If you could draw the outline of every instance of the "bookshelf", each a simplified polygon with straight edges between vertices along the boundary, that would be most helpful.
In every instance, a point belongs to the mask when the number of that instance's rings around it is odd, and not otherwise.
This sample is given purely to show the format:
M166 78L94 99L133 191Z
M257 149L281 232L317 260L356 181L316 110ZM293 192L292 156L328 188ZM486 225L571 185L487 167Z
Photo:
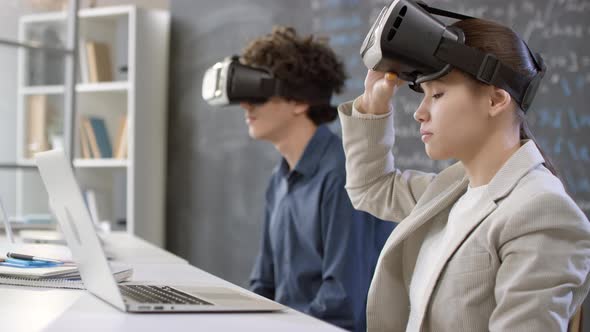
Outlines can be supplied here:
M63 78L64 68L57 62L55 71L63 76L35 72L37 60L29 49L18 50L17 153L16 159L19 166L35 166L31 156L36 150L63 146L72 148L72 163L82 190L92 190L97 199L98 211L101 219L110 221L113 229L123 229L162 247L164 243L164 226L167 68L170 19L168 11L143 9L135 6L114 6L78 10L77 48L75 53L77 77L74 85L76 106L71 119L66 116L64 97L67 87ZM51 30L53 35L65 41L67 33L67 12L26 15L19 19L19 40L50 44L38 36L47 36ZM17 174L16 203L17 214L48 213L49 207L40 177L21 172Z

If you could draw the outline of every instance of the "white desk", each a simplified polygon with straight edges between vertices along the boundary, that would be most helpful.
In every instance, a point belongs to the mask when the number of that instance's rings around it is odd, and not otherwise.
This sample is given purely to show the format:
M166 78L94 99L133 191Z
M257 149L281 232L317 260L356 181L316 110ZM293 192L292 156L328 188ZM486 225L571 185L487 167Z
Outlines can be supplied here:
M0 285L0 316L2 320L0 331L142 331L265 331L342 331L338 328L290 309L276 313L226 313L128 314L122 312L83 290L73 290L38 288L30 288ZM117 240L125 239L125 242L114 242L114 237L107 240L106 244L113 243L113 248L107 248L123 261L134 267L133 281L165 282L169 284L186 284L221 285L231 287L238 287L188 264L183 260L148 243L125 234L119 234ZM150 263L148 258L141 257L140 253L150 254L154 261ZM132 260L139 261L132 264ZM140 248L134 247L136 243Z
M103 237L104 243L104 247L113 254L115 261L134 264L138 263L161 264L188 264L188 261L154 245L138 237L132 236L125 232L112 232Z
M101 234L101 238L104 242L104 248L109 254L109 256L113 256L114 261L125 263L174 264L188 264L188 261L150 243L140 238L131 235L125 232L109 232L111 233ZM0 233L0 247L8 244L6 237ZM24 246L30 245L34 246L37 244L23 244L18 235L16 235L16 242ZM55 233L55 231L48 230L43 232Z

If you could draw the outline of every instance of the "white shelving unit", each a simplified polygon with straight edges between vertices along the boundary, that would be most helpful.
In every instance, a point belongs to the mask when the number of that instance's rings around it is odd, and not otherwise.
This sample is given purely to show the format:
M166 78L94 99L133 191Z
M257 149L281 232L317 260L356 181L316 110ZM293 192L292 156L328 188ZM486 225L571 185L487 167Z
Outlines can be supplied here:
M116 91L127 92L130 87L128 82L101 82L99 83L78 83L76 86L76 91L79 92L118 92ZM64 86L60 85L50 85L48 86L24 86L19 89L19 93L22 95L48 95L57 94L61 95L65 92Z
M72 136L74 149L73 162L77 177L83 189L92 189L97 195L100 218L113 222L113 227L118 229L120 220L125 220L126 230L160 246L164 244L164 228L166 121L166 108L167 72L170 19L168 11L140 9L134 6L115 6L79 10L79 40L90 40L108 44L113 73L113 81L92 83L82 81L79 74L76 87L75 131ZM30 97L41 95L46 96L49 113L48 127L59 128L60 119L64 118L63 96L66 88L50 79L45 82L32 73L30 50L20 49L18 54L17 153L17 164L25 166L34 164L27 152L27 139L29 124L27 117ZM80 116L96 116L105 120L111 144L115 150L116 136L121 117L127 116L127 159L102 158L98 159L83 159L80 140ZM49 212L47 199L40 177L20 174L17 178L17 210L20 214ZM66 12L25 15L20 19L19 36L20 41L30 41L35 32L51 28L64 40L66 32ZM127 71L119 71L124 66Z

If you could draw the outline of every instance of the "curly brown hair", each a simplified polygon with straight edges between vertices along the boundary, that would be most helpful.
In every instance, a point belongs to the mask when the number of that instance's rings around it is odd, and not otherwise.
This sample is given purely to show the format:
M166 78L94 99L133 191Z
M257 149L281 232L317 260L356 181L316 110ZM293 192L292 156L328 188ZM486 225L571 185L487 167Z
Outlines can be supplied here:
M275 26L270 34L256 38L247 45L242 52L241 61L248 65L267 68L280 80L285 87L286 94L279 96L289 100L309 103L308 117L317 125L332 121L337 117L337 109L330 105L329 101L317 102L302 97L298 92L306 90L324 91L330 93L341 93L346 76L343 64L329 47L325 39L316 38L312 35L304 37L298 36L295 29L291 27Z

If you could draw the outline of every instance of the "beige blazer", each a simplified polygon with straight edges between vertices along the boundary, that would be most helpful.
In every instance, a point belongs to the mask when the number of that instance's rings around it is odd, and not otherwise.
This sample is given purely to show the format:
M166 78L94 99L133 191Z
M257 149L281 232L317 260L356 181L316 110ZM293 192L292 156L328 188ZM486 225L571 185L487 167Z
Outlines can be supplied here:
M510 158L489 183L487 192L478 204L481 210L465 221L448 246L442 249L444 259L436 262L434 275L426 276L428 280L423 307L411 308L417 312L415 321L410 321L409 285L421 244L434 220L447 220L451 207L466 190L468 182L461 163L454 164L438 174L396 170L391 149L394 142L393 116L370 120L351 117L352 103L346 103L339 107L346 161L347 180L346 188L354 206L385 220L400 221L382 250L368 295L367 314L367 328L372 331L566 331L569 320L586 296L590 286L590 224L585 216L565 191L561 182L542 165L544 160L533 141L527 142Z

